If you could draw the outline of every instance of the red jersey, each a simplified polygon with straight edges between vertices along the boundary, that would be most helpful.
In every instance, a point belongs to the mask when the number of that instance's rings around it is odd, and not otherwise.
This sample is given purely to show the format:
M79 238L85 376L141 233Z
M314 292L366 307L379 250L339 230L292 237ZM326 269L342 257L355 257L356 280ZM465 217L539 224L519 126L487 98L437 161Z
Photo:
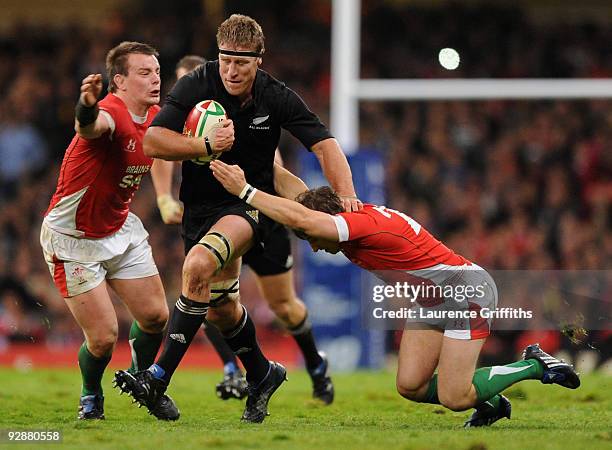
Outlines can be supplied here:
M350 261L367 270L396 270L407 271L428 268L441 264L448 266L454 266L471 265L470 261L455 253L434 237L417 222L403 213L381 206L366 204L362 211L343 213L333 216L338 230L340 249Z
M111 129L97 139L86 139L76 134L67 149L62 163L55 193L45 214L45 221L49 227L59 232L79 237L100 238L108 236L118 231L126 220L132 198L139 187L142 176L150 170L153 160L143 154L142 144L145 132L160 108L156 105L149 108L147 113L143 118L131 114L124 102L114 94L110 93L99 102L100 114L105 116L109 123Z

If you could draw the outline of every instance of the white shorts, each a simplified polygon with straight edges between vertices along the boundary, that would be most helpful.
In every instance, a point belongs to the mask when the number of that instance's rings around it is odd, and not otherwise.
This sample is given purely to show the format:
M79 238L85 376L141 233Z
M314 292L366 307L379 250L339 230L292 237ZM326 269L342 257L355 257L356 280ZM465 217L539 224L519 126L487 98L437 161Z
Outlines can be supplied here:
M43 221L40 238L44 256L55 284L64 298L72 297L86 292L96 287L105 279L136 279L156 275L158 271L153 258L151 248L148 242L148 234L139 218L130 212L122 228L112 235L104 238L96 239L78 238L60 233L52 229Z
M409 273L422 279L431 281L434 285L448 287L458 288L467 286L480 288L479 295L472 295L460 302L454 299L450 299L440 304L430 305L423 305L418 313L425 315L429 312L438 311L440 316L429 319L419 319L415 321L443 329L446 337L462 340L484 339L490 335L492 320L480 312L484 309L493 310L497 306L498 298L497 290L494 280L486 270L475 264L456 266L451 266L439 264L430 268L408 271ZM462 318L464 314L473 314L468 318ZM451 316L455 314L460 316Z

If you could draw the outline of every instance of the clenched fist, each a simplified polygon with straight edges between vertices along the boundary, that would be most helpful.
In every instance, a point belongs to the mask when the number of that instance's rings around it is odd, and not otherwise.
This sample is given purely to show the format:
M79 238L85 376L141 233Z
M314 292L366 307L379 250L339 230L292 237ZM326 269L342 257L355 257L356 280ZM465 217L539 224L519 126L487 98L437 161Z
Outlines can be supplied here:
M226 119L221 121L214 131L213 134L213 139L211 139L211 145L214 152L220 152L229 151L232 147L235 139L234 134L234 127L232 119Z
M183 210L183 206L170 195L162 195L157 198L157 203L162 219L165 224L180 224L182 220Z

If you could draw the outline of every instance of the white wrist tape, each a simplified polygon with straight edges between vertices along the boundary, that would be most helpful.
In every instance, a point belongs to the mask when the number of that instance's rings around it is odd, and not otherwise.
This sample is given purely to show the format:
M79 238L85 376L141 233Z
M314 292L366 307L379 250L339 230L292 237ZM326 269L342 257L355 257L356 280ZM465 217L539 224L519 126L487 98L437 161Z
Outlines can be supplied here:
M252 187L250 184L246 183L239 195L238 195L240 199L244 199L246 195L247 190Z
M243 200L248 204L250 204L254 196L257 191L257 189L247 183L239 195L239 197Z
M250 204L252 201L255 195L258 190L256 188L252 188L252 191L248 194L246 199L245 200L247 204Z

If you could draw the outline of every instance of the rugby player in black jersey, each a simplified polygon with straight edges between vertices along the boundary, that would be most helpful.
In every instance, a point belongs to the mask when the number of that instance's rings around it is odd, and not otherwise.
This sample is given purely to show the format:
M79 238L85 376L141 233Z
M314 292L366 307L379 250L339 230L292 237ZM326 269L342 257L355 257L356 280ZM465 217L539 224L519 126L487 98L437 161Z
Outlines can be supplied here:
M306 306L297 295L293 283L291 245L288 232L284 226L276 225L265 241L263 247L257 245L244 255L242 262L249 265L254 273L258 288L272 310L294 339L301 351L313 386L313 397L327 404L332 404L334 397L334 388L328 372L328 363L326 355L318 351L313 334ZM236 357L223 338L219 330L214 326L208 326L205 319L204 328L207 337L223 362L223 380L216 385L217 396L224 400L235 398L241 399L247 395L248 384L238 365ZM165 181L156 183L157 203L164 222L168 224L178 224L182 222L183 206L171 196L173 163L155 166L165 171L163 175L156 178ZM177 63L175 71L178 80L207 61L202 57L195 55L186 55ZM304 192L309 188L296 178L296 189ZM275 153L275 164L284 165L278 148ZM275 177L275 189L279 192L283 186L278 186L279 178Z
M249 394L242 420L249 422L263 422L270 397L285 379L286 371L282 365L267 360L259 348L253 323L239 300L238 283L241 256L250 250L257 249L277 225L244 202L229 194L213 176L207 165L196 164L188 160L216 152L222 152L220 159L229 164L238 164L254 186L266 192L274 192L274 154L283 128L291 133L318 158L324 174L336 192L342 196L346 211L361 209L362 205L355 195L350 168L336 140L296 93L259 68L264 51L264 37L261 27L250 17L234 14L220 25L217 34L219 59L205 64L179 80L168 96L166 103L145 135L144 150L148 156L169 160L183 160L180 198L184 204L183 231L187 256L183 268L182 292L170 319L162 354L149 370L132 375L122 371L117 372L116 381L121 389L127 391L148 408L164 393L174 372L205 317L221 331L227 343L244 365L249 386ZM188 137L181 134L186 117L195 104L206 99L216 100L223 105L229 118L207 139Z

